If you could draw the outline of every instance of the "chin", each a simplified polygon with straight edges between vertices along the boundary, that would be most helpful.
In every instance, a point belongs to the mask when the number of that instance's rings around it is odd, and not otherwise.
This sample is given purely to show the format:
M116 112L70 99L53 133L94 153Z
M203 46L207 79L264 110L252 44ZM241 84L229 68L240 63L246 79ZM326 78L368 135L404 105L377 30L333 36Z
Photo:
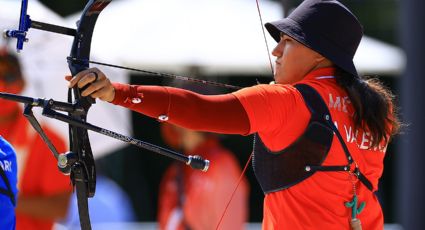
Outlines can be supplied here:
M274 83L275 82L277 84L288 84L290 83L286 80L279 79L281 80L275 79Z
M278 74L275 74L274 78L274 82L277 84L287 84L288 82L284 74L280 73L276 73Z

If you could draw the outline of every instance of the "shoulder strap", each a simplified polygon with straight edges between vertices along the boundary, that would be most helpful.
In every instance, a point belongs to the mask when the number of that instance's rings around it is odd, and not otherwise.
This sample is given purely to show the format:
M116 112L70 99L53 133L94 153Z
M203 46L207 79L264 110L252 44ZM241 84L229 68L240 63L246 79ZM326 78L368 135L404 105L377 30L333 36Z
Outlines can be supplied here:
M320 114L324 117L315 118L317 119L325 121L329 128L331 128L337 137L343 149L349 165L339 166L311 166L311 171L349 171L351 165L354 161L343 138L333 122L331 115L328 108L326 104L318 92L312 87L308 85L304 84L298 84L294 86L300 93L303 97L307 107L313 114ZM358 178L369 190L373 191L373 187L371 183L360 171L356 164L356 166L353 172Z

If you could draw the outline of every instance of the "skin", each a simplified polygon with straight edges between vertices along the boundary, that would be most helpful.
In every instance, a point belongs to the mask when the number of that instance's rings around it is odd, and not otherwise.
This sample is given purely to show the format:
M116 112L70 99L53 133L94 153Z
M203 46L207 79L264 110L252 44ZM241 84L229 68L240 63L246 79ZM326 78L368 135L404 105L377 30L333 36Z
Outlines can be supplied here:
M82 71L73 77L71 76L66 76L65 79L69 81L68 87L71 88L76 85L80 88L82 88L88 84L91 84L88 88L81 93L82 96L86 96L90 95L93 98L98 98L104 101L110 102L114 100L115 95L115 91L112 85L110 80L107 78L103 72L96 68L91 68L86 70ZM97 80L94 72L98 74Z
M275 83L282 84L289 84L297 82L301 80L310 72L318 68L329 67L333 65L332 62L313 50L305 46L289 36L281 33L281 39L277 45L273 50L272 55L276 57L275 66ZM82 96L87 96L89 95L94 98L98 98L104 101L111 102L115 96L115 91L109 79L97 68L92 68L83 71L74 76L66 76L65 79L69 81L69 87L71 88L77 85L80 89L89 84L88 88L82 92ZM98 77L97 79L93 72L97 73Z
M301 80L310 72L316 69L325 67L332 66L331 62L318 53L305 46L289 36L282 34L280 41L274 49L272 55L276 57L275 66L275 74L274 78L276 83L281 84L289 84L297 82Z

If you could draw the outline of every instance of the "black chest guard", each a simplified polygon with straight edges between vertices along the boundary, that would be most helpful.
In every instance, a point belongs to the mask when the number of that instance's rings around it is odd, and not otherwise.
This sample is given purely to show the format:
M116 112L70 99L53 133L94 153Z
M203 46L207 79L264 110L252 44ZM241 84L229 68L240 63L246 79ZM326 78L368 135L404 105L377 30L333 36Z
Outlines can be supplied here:
M286 148L278 152L272 152L265 146L257 134L254 137L254 143L253 170L262 189L265 194L272 192L283 190L301 182L312 175L317 171L350 171L353 160L340 134L332 121L329 110L321 97L311 86L300 84L295 86L302 95L311 115L309 123L305 131L296 141ZM347 165L337 166L321 166L326 158L332 143L334 133L336 134L343 147L348 163ZM371 191L373 186L366 177L362 174L358 168L355 168L353 172Z

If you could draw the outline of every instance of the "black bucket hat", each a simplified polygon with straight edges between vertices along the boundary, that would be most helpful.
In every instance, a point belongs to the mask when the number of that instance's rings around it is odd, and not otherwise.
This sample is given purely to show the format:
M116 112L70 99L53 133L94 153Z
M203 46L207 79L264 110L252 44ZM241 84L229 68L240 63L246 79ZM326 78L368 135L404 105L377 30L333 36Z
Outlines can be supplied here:
M306 46L327 58L340 68L353 75L358 76L356 69L353 62L353 58L363 34L363 30L362 26L356 17L349 9L339 2L335 0L305 0L285 19L264 24L266 28L272 37L278 42L280 41L280 34L283 33L291 37Z

